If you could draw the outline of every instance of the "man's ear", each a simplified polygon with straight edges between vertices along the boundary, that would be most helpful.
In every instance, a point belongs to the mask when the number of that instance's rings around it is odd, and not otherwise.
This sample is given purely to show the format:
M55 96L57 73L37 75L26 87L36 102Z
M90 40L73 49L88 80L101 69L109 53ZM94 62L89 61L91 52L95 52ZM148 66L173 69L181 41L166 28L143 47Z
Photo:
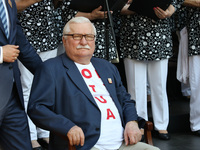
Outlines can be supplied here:
M62 37L62 41L64 45L66 43L66 39L63 35Z

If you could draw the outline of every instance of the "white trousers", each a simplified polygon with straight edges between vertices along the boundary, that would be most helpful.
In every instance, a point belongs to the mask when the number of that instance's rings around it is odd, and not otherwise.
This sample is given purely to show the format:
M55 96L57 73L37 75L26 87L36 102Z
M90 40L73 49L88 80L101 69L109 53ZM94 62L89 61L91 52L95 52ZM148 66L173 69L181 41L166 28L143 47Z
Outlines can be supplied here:
M157 61L146 62L144 61L140 61L133 59L126 58L124 61L126 75L127 81L128 91L131 95L132 99L136 100L136 109L139 116L145 118L143 119L148 120L147 107L147 78L149 79L148 80L151 92L151 98L152 112L154 123L155 129L158 130L167 130L167 128L169 121L169 113L168 100L166 90L166 84L168 68L168 59L161 60Z
M23 90L24 102L26 112L27 110L27 109L30 93L32 83L33 79L33 77L32 73L27 70L23 64L19 61L18 62L19 67L21 74L21 81ZM28 120L30 131L31 140L37 140L39 138L45 138L49 137L49 131L44 130L40 128L37 128L28 116ZM52 58L56 56L57 56L57 49L55 49L55 50L43 52L39 53L39 55L43 61L48 60L46 59Z
M189 59L189 79L191 91L190 102L190 122L191 130L194 131L200 130L200 55L195 55L197 56L190 56Z
M177 75L176 73L177 78L181 83L181 91L183 96L190 96L191 94L191 92L189 82L189 68L188 49L188 35L187 28L185 27L179 32L177 32L177 34L179 38L179 49L177 65Z

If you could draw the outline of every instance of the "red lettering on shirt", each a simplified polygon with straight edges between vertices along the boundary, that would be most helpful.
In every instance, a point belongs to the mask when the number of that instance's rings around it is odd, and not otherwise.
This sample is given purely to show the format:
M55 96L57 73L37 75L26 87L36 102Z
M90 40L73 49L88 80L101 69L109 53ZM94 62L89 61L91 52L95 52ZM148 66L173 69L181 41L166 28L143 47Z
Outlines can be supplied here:
M98 97L95 97L98 101L102 103L107 103L106 99L103 98L103 96L100 96L101 99L98 98ZM102 100L101 100L102 99Z
M96 93L95 89L95 85L89 85L89 87L91 87L94 93L95 91Z
M82 69L81 73L84 77L89 79L90 78L92 77L92 72L91 74L90 70L86 69Z
M115 117L113 113L110 109L107 109L107 120L109 120L111 118L115 119Z

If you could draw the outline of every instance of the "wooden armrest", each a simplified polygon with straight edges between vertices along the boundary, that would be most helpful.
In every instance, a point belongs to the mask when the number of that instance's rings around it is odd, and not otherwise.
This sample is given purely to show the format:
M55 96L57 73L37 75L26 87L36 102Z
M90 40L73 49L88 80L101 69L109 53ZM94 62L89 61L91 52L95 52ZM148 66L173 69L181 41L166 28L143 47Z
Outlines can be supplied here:
M153 145L152 136L151 132L153 129L153 123L149 121L146 121L144 131L145 142L148 144Z
M67 138L68 142L68 150L76 150L76 147L75 146L71 146L69 143L69 140Z
M68 144L68 150L76 150L75 146L72 146Z

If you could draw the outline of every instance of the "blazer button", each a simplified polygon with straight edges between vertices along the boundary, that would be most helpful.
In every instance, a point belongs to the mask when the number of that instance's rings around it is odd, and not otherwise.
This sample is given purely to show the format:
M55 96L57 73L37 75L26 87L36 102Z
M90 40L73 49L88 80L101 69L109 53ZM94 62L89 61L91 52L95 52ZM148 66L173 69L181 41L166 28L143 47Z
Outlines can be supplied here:
M99 131L100 129L101 128L96 128L96 131Z
M10 64L9 69L12 69L14 67L11 65Z

